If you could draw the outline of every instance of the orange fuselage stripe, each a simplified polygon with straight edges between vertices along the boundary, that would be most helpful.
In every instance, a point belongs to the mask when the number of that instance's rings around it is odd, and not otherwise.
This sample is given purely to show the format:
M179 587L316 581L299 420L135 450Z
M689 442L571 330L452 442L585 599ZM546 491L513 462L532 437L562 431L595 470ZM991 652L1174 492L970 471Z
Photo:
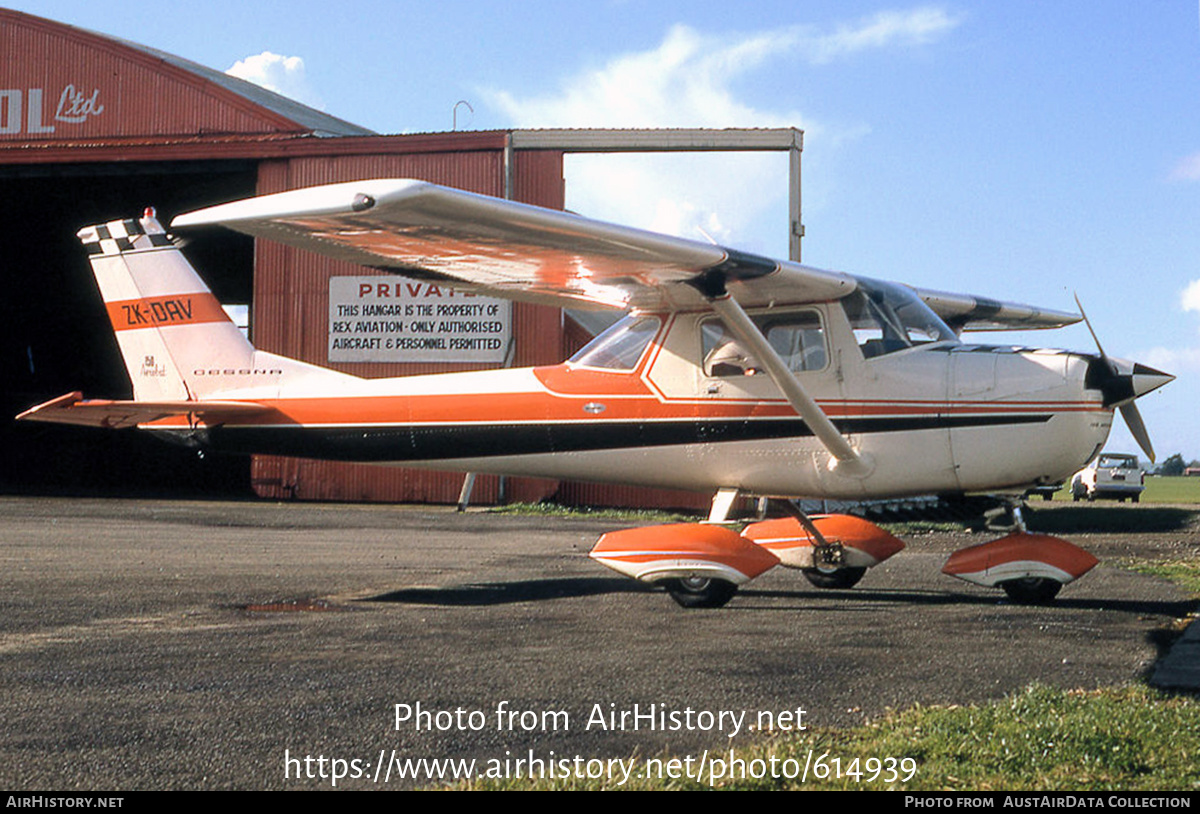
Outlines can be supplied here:
M719 400L662 401L654 397L565 396L546 392L482 393L475 395L391 395L266 399L257 402L272 410L235 422L240 425L274 425L285 424L319 426L404 425L430 425L459 423L564 422L711 419L760 419L797 417L793 409L784 402L756 403L723 403ZM1092 402L911 402L883 401L870 405L862 404L846 405L837 400L820 404L831 419L890 416L1013 415L1102 411L1101 404Z

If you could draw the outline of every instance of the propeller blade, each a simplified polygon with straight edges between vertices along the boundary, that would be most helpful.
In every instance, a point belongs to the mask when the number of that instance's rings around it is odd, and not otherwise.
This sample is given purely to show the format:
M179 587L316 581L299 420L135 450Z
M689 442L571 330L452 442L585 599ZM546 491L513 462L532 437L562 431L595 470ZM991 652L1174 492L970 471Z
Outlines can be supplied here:
M1107 356L1093 328L1076 292L1074 296L1075 301L1085 324L1095 343L1103 359L1107 360Z
M1155 463L1155 453L1135 399L1173 380L1174 376L1138 363L1110 359L1105 352L1076 293L1073 297L1100 354L1098 361L1094 356L1089 364L1088 378L1091 386L1097 387L1104 395L1104 405L1117 407L1132 435L1151 463Z
M1155 463L1155 453L1138 408L1134 402L1131 401L1118 407L1127 426L1134 438L1145 453L1151 463Z

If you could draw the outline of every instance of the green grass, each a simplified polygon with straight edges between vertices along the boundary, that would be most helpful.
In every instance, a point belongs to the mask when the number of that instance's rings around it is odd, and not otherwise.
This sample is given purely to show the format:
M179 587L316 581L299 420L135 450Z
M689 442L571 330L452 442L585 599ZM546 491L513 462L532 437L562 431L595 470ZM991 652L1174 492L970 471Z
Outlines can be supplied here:
M1168 477L1145 477L1145 489L1139 500L1144 503L1200 504L1200 477L1184 477L1180 476ZM1070 502L1073 498L1066 487L1054 493L1053 500ZM1036 499L1032 502L1041 503L1041 499Z
M644 509L592 507L584 506L565 506L550 502L518 503L491 507L485 511L492 513L522 516L537 516L600 519L620 521L666 523L697 522L704 518L700 514Z
M1109 503L1082 503L1068 506L1046 504L1039 500L1029 503L1025 516L1030 531L1051 534L1108 533L1131 533L1185 531L1200 528L1200 505L1195 509L1160 506L1119 506ZM615 508L573 507L550 503L520 503L487 508L486 512L512 515L596 519L635 523L656 524L700 522L704 515L694 513ZM939 532L957 532L969 528L971 523L938 521L880 522L883 528L900 537Z
M736 747L737 756L750 768L757 759L762 766L792 767L792 775L807 763L811 767L808 780L783 778L651 779L634 777L623 789L723 789L890 790L1194 791L1200 788L1200 700L1168 695L1139 686L1084 692L1035 685L995 703L968 706L918 707L891 713L873 724L848 730L822 730L762 739ZM617 789L613 780L573 780L478 781L462 787L475 789ZM870 760L889 757L910 760L900 766L916 768L908 782L888 778L886 769L870 781ZM844 777L813 777L815 766L832 767L836 758ZM844 776L851 769L861 770L858 778ZM637 769L647 765L645 758L635 758ZM711 756L727 756L727 751L713 751Z
M911 789L1028 790L1192 790L1200 788L1200 767L1194 759L1200 746L1200 702L1193 698L1168 696L1141 686L1091 692L1066 691L1037 684L998 703L960 707L915 708L890 716L876 725L848 733L845 748L855 753L907 755L916 759L920 770L915 781L904 786ZM829 787L852 787L842 782Z
M1150 477L1145 480L1146 490L1141 498L1142 502L1159 503L1179 503L1200 504L1200 477L1193 476L1185 477Z
M1166 560L1162 561L1130 561L1120 562L1116 564L1134 571L1164 578L1176 583L1191 592L1194 598L1200 599L1200 563L1193 560Z

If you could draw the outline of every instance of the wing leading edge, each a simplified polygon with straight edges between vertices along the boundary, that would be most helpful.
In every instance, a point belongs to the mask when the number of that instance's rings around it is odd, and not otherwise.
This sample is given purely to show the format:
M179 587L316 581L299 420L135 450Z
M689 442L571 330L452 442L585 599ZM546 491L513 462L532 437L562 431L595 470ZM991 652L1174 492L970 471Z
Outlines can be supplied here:
M1059 328L1080 322L1083 318L1079 314L1016 303L1004 302L976 296L919 289L914 289L915 293L951 327L957 330L1019 330Z

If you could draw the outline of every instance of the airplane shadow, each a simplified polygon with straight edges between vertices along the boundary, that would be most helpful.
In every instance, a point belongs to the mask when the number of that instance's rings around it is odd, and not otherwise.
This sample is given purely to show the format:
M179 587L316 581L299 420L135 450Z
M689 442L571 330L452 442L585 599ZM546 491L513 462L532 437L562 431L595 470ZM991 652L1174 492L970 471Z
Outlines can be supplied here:
M356 601L455 607L492 606L604 595L661 592L660 588L622 578L592 578L576 577L465 584L440 588L421 588L403 589L363 598ZM842 612L869 611L872 604L888 604L900 606L987 606L1038 607L1014 605L1000 591L988 595L910 589L790 590L742 589L724 611L773 611L818 610ZM1182 618L1195 608L1195 601L1179 601L1091 598L1059 597L1049 607L1061 610L1107 611ZM783 605L776 601L761 605L757 600L786 600Z
M879 603L912 606L933 606L944 605L967 606L1010 606L1016 608L1034 608L1043 607L1062 610L1103 611L1165 616L1182 619L1195 609L1197 603L1191 599L1182 601L1060 597L1045 605L1023 605L1012 602L1001 591L988 595L906 589L895 590L879 589L856 589L846 590L810 590L788 591L750 589L739 591L736 597L742 600L740 610L794 610L797 606L781 607L776 603L755 607L747 604L755 598L811 601L840 599L847 603ZM815 609L812 604L804 604L803 609Z
M1089 503L1081 505L1056 505L1052 508L1031 508L1026 516L1029 529L1041 533L1058 534L1171 532L1188 530L1195 521L1195 513L1192 509L1141 504L1137 506L1099 506Z
M452 586L444 588L425 588L403 589L357 600L361 602L387 602L391 603L452 606L487 606L622 593L644 593L654 591L653 587L626 579L614 578L558 578L496 583L483 583Z

